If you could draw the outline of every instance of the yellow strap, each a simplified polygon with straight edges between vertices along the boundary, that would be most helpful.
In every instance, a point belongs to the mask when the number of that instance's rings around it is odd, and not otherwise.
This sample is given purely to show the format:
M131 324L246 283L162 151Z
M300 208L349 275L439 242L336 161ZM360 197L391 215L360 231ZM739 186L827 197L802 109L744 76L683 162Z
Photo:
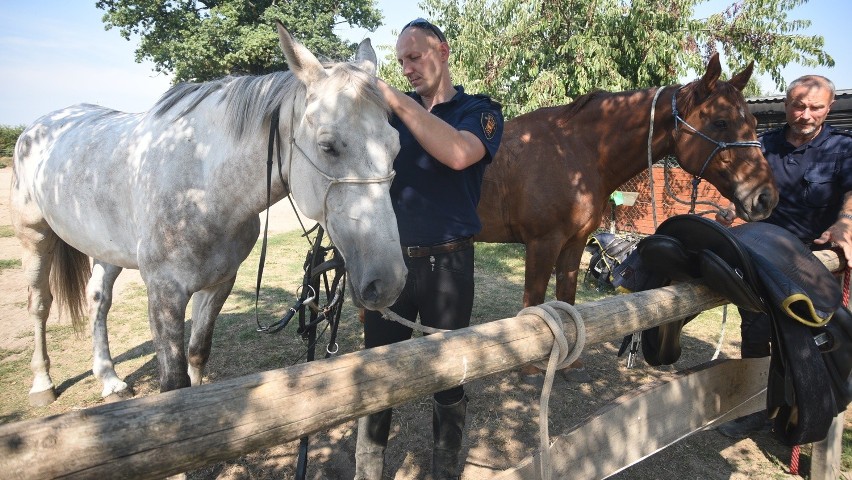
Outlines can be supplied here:
M782 302L781 307L782 309L787 315L805 325L813 327L823 327L832 318L833 313L829 314L827 318L821 319L817 313L809 297L804 294L795 294L788 297ZM805 318L798 315L792 308L793 304L798 302L803 302L805 303L810 314L810 318Z

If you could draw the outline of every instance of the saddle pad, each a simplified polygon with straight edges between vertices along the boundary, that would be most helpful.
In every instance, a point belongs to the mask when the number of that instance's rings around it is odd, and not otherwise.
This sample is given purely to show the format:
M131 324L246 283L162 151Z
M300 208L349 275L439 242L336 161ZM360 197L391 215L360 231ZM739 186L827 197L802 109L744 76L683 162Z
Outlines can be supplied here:
M793 319L810 326L820 326L828 321L841 304L842 293L838 281L816 256L797 238L788 231L775 225L759 222L754 222L730 228L730 234L748 249L759 273L761 282L769 301Z

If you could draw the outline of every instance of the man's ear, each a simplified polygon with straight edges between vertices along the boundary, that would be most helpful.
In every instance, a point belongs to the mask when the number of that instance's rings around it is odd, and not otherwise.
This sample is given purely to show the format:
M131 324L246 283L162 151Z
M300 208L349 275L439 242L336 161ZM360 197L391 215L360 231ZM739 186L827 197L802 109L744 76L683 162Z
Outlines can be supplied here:
M439 46L442 61L447 61L448 63L449 59L450 49L448 43L444 42L442 42Z

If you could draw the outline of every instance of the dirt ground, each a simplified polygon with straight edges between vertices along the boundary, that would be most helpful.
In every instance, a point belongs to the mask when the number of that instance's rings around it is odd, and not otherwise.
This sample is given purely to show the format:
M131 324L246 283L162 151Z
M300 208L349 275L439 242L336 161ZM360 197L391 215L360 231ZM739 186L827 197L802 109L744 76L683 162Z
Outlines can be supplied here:
M472 401L462 455L465 459L464 480L484 479L523 460L537 445L538 389L521 383L513 372L471 382L466 388ZM794 479L803 477L788 474L789 450L766 433L739 441L726 438L714 431L705 431L693 435L613 477L619 479L673 479L691 478L714 479ZM602 407L608 401L625 392L623 381L640 378L644 375L639 369L625 370L622 360L614 361L614 344L589 347L585 353L588 368L594 380L588 384L572 384L559 379L554 386L551 409L564 415L551 419L551 435L556 435ZM391 444L387 453L387 477L400 480L423 478L428 467L431 438L431 407L428 399L403 406L394 412ZM309 465L309 479L337 479L352 478L354 466L355 423L348 423L312 437ZM297 442L189 473L190 479L292 478ZM25 315L26 290L20 269L5 269L0 275L0 349L31 349L30 326ZM279 232L300 228L286 200L273 207L270 220L270 231ZM11 167L0 168L0 225L10 225L8 202ZM0 259L20 258L20 248L15 238L0 238ZM142 283L137 271L125 271L120 275L116 288L116 297L129 285ZM722 354L735 357L736 345L728 344ZM649 373L661 377L672 371L664 368ZM711 352L714 345L702 345L701 356ZM801 471L807 472L807 461Z

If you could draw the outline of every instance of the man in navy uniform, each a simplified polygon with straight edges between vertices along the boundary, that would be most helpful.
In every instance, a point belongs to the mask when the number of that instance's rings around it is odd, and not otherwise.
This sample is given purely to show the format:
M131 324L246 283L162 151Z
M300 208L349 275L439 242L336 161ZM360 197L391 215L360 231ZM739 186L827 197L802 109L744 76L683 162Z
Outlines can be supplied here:
M848 265L852 266L852 132L836 128L824 123L835 98L835 86L829 79L819 75L806 75L789 83L784 101L786 121L785 126L763 133L760 137L763 153L773 171L779 193L779 202L769 217L763 221L783 227L795 235L813 250L835 247L842 249ZM764 314L740 310L742 339L741 355L743 359L770 356L770 319ZM769 429L771 425L765 410L729 422L718 427L716 431L733 438L744 438L757 431ZM734 212L730 210L716 216L718 222L728 225L733 221Z
M423 19L416 19L403 27L396 44L397 60L414 91L406 94L379 80L377 84L394 113L390 123L399 131L400 151L394 162L396 175L390 191L396 215L408 276L405 288L391 311L413 322L419 314L422 325L447 330L468 327L472 311L474 287L473 274L474 261L472 237L482 229L476 209L479 201L484 170L496 154L503 131L502 106L483 95L471 95L452 83L449 67L450 47L441 29ZM433 395L433 436L432 479L460 478L461 470L458 464L467 405L463 386L459 385ZM356 452L356 479L381 479L383 472L384 452L388 442L392 409L388 409L359 419ZM364 340L366 349L411 338L412 328L381 318L380 312L366 311L364 317Z

